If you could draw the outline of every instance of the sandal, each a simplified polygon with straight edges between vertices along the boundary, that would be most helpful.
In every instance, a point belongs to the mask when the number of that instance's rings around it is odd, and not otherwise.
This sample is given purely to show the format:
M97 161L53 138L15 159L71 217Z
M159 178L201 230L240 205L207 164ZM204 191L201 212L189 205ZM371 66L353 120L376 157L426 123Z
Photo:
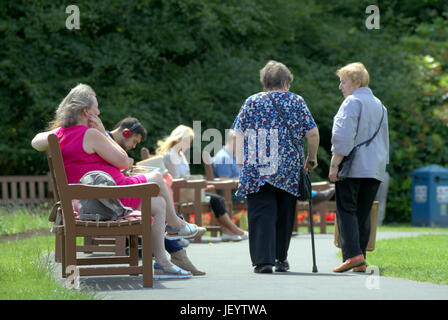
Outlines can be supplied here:
M200 227L194 224L187 223L187 224L176 233L172 232L168 232L165 236L166 239L170 240L191 239L201 236L205 233L206 229L202 227Z
M175 265L165 267L155 262L154 267L154 271L153 278L156 279L180 279L191 278L192 276L191 272L185 270Z

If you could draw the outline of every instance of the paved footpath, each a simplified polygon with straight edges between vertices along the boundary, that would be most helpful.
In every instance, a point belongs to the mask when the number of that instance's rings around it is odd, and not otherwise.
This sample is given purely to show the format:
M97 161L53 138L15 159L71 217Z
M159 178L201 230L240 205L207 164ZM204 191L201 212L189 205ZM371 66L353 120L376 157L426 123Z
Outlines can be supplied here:
M154 288L142 288L140 276L82 277L81 284L96 288L99 298L110 299L137 300L141 299L158 300L236 300L244 299L257 300L307 300L322 299L327 300L388 299L401 300L448 299L448 286L413 281L395 278L378 276L374 274L360 274L349 271L341 274L332 273L332 268L341 263L336 254L339 250L333 244L333 234L315 234L316 245L318 273L312 273L312 259L310 235L302 234L292 237L288 259L292 268L288 273L254 274L249 258L248 241L234 242L222 242L217 238L204 238L202 243L192 243L186 249L188 255L196 266L206 271L207 275L183 280L172 279L154 280ZM378 233L377 240L399 236L414 236L414 233Z

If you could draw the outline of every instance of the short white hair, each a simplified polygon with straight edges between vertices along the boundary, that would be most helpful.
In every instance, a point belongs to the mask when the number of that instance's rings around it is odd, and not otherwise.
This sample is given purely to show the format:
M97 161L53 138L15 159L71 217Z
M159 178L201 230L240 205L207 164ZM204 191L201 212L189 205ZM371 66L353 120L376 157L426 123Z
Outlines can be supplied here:
M369 84L369 74L367 70L363 64L359 62L354 62L356 63L351 63L339 69L336 73L341 79L347 77L355 84L359 84L362 87L367 87Z

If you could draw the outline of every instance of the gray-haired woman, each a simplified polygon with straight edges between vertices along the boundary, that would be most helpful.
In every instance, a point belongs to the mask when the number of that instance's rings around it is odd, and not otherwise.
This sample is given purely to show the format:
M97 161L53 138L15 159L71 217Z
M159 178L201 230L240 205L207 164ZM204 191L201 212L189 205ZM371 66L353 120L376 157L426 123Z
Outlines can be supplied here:
M344 272L354 268L354 271L365 272L366 268L366 250L370 233L370 211L380 183L384 179L386 165L389 161L389 147L387 110L379 99L375 97L369 87L369 74L362 63L352 63L338 70L337 74L340 79L339 87L345 98L334 118L332 133L332 156L329 174L330 180L336 183L337 222L339 230L343 262L340 266L333 269L334 272ZM372 138L371 143L364 144L356 150L354 159L347 176L344 180L338 180L339 165L355 146Z
M274 61L269 61L264 68L260 70L260 80L265 90L247 98L235 120L233 128L237 134L237 141L244 139L244 146L237 144L236 156L237 163L241 164L237 196L247 196L249 231L249 246L252 263L255 267L254 273L271 273L274 265L277 272L286 272L289 268L287 255L294 222L297 198L302 192L299 188L300 166L311 170L317 166L317 150L319 143L319 132L312 116L303 98L289 91L293 76L284 64ZM308 154L305 159L303 144L304 137L308 142ZM297 140L297 149L292 140Z

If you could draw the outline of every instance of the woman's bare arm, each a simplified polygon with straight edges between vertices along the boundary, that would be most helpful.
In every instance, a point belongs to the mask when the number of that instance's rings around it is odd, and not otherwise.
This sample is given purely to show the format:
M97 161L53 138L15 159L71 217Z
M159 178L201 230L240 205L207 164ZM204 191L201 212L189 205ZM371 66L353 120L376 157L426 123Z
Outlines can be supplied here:
M95 153L112 165L120 169L128 168L129 164L128 160L128 156L125 150L124 150L113 140L109 137L105 135L95 128L91 128L86 131L83 142L83 147L85 152L90 154Z
M314 129L309 130L305 136L307 140L308 149L308 153L304 167L310 169L308 170L312 170L317 167L318 163L317 162L317 152L320 140L319 132L317 127L312 128Z
M39 133L33 138L31 143L32 147L38 151L46 151L48 147L48 140L47 140L49 135L56 132L59 128L54 129L49 131Z

